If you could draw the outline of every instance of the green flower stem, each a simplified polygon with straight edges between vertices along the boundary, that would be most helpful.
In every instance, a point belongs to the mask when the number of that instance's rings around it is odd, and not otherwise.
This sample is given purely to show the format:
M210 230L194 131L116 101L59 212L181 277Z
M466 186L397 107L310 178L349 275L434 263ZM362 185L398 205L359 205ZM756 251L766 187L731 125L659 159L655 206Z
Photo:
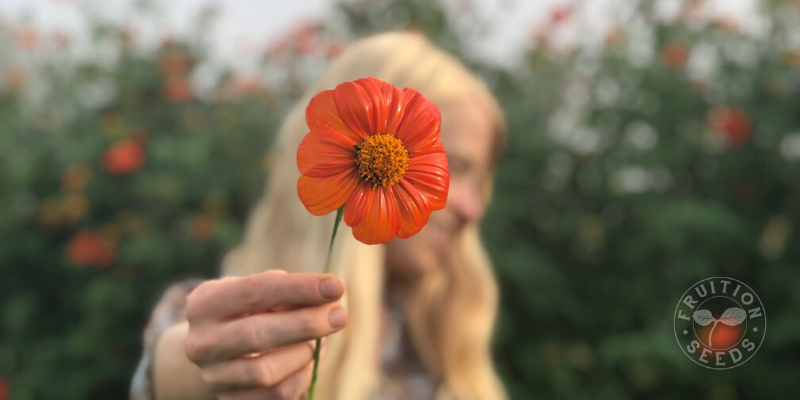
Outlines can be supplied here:
M336 217L327 255L325 266L324 273L329 273L331 261L332 250L338 227L342 219L344 210L344 205L337 210ZM316 339L316 346L314 358L314 365L311 384L309 392L309 400L313 400L315 395L315 391L318 374L318 369L321 347L321 338Z

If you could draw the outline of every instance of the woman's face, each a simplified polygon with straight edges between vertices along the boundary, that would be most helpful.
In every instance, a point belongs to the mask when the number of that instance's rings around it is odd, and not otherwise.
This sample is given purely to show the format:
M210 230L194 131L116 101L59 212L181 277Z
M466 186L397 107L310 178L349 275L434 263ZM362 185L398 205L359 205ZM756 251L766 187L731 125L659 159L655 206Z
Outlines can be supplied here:
M418 278L442 264L455 237L469 223L478 220L483 216L485 208L482 192L482 188L490 173L491 155L495 138L489 112L475 102L465 102L441 107L442 120L441 137L448 159L450 178L449 192L445 208L433 212L427 225L415 235L407 239L394 239L386 244L386 262L389 275L405 280Z

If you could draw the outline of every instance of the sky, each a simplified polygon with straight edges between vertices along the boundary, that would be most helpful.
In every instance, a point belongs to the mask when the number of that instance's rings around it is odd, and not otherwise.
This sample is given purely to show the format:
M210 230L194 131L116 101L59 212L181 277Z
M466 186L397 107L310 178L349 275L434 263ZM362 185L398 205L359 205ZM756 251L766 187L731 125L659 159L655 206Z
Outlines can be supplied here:
M200 10L210 5L216 5L219 13L215 28L210 36L212 43L212 56L245 66L249 59L257 57L256 52L267 47L284 33L301 22L321 19L335 6L336 0L305 0L297 1L275 0L145 0L162 7L158 20L146 22L161 28L152 32L173 32L177 37L185 33ZM530 43L534 31L548 20L553 10L568 4L580 4L576 18L580 18L601 30L607 27L610 16L629 4L631 0L472 0L482 15L490 21L493 28L484 36L473 41L473 57L498 65L512 66ZM27 23L41 32L76 32L82 29L82 10L100 14L104 17L124 22L128 10L137 0L0 0L0 22ZM734 15L746 15L758 0L709 0L722 13ZM660 0L666 11L679 7L681 0ZM456 4L465 0L443 0L448 4ZM146 39L149 35L146 31L137 33ZM151 36L152 41L161 40Z

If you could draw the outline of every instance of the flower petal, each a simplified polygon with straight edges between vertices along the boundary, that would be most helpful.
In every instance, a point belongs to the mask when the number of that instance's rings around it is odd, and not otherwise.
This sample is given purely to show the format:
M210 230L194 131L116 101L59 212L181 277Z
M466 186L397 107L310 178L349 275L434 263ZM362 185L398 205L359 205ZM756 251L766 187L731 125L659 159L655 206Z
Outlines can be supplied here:
M432 211L432 207L430 202L426 196L411 183L406 180L402 180L393 187L396 195L401 217L401 227L397 237L403 238L407 238L415 234L421 230L428 221Z
M371 184L362 181L351 194L347 200L343 218L345 222L348 226L353 226L357 225L362 221L363 217L367 212L367 209L370 205L375 191L371 188Z
M408 168L403 176L403 180L408 180L414 187L422 192L430 202L433 209L436 210L444 208L446 201L449 188L449 175L447 159L444 152L434 152L426 154L414 156L409 159L409 164Z
M438 107L432 102L413 89L406 88L404 90L406 102L405 114L397 130L397 138L401 140L408 151L412 153L419 151L432 144L439 138L441 123L441 116Z
M372 78L366 78L340 84L334 91L334 96L338 113L350 130L364 136L389 133L395 133L399 124L403 117L406 102L404 93L396 87L382 81Z
M315 216L319 216L327 214L337 209L342 206L358 184L358 180L356 171L354 168L326 178L321 178L305 176L300 177L297 184L299 198L308 211Z
M357 143L343 134L332 130L311 130L304 138L298 148L297 161L299 171L305 176L322 178L327 177L355 168L356 153L353 146Z
M357 224L351 225L345 216L345 222L352 227L353 234L356 239L366 244L378 244L387 242L398 235L401 225L401 218L397 200L392 188L377 187L373 190L368 182L362 182L356 190L361 192L362 199L351 204L349 199L345 208L345 215L349 214L347 209L353 207L350 211L350 219L352 223L354 215L361 214L361 219Z
M326 90L319 93L312 98L306 110L306 121L310 130L333 130L341 133L359 143L366 137L366 134L353 132L344 122L338 112L334 98L334 90Z

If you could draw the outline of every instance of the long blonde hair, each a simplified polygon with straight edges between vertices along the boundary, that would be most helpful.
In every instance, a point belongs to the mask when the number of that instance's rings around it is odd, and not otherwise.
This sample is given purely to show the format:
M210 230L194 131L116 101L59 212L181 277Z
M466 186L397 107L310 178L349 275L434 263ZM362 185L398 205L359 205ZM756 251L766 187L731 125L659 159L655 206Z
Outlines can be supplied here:
M467 97L490 111L495 123L498 149L504 140L505 124L498 105L485 86L456 59L431 45L424 37L411 33L388 33L362 40L349 47L307 91L285 119L272 155L274 162L265 193L250 218L244 242L226 257L223 269L225 275L246 275L269 269L282 269L292 272L322 272L335 213L315 218L300 204L295 185L300 175L296 163L296 151L308 128L305 121L305 108L313 95L343 82L370 76L386 81L400 88L411 87L439 105L460 103ZM490 342L497 309L498 297L496 281L488 258L478 236L477 224L470 224L459 234L448 262L435 272L427 274L403 299L403 306L412 340L425 366L439 385L438 399L454 396L466 400L503 400L508 398L493 368L490 352ZM331 271L346 282L347 290L343 303L348 308L349 320L347 328L327 338L327 355L320 367L319 398L323 400L360 400L374 390L379 381L378 329L384 285L384 247L379 245L369 246L354 240L346 225L342 224L333 251ZM489 198L492 182L486 182L485 197Z

